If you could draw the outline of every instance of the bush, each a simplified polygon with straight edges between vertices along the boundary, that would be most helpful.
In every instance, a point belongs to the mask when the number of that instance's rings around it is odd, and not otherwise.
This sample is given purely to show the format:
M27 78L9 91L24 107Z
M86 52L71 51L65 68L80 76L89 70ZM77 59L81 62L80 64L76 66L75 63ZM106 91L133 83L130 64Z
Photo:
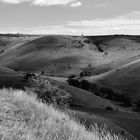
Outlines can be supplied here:
M75 75L70 75L69 78L75 78Z
M114 95L114 91L111 89L107 87L101 87L100 90L101 94L103 94L105 96L107 97L105 98L112 99Z
M76 87L80 87L80 83L78 79L68 78L67 83L68 81L68 84Z
M104 52L104 51L99 42L97 41L95 42L94 42L98 50L98 51L103 52Z
M34 78L31 78L29 81L29 85L26 89L27 91L35 93L40 100L43 100L41 101L48 104L52 104L57 107L68 107L71 101L71 97L70 93L68 93L65 91L61 90L56 86L51 84L51 82L47 77L47 79L40 76Z
M91 85L90 84L87 80L83 80L80 82L80 86L81 88L86 90L90 90Z
M80 76L81 78L85 76L85 73L84 72L80 72Z
M25 73L24 78L26 80L28 80L32 77L36 75L32 73Z

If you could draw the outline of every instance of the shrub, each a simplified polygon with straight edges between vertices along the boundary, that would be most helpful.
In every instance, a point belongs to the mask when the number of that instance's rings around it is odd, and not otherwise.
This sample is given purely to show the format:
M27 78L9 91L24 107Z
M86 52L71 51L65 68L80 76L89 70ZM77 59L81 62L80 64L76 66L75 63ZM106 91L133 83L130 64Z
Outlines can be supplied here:
M114 95L114 91L111 89L107 87L101 87L100 90L101 94L105 95L107 97L105 98L111 99L112 99L112 98Z
M108 55L108 52L103 53L106 55Z
M70 75L69 78L75 78L75 75Z
M35 93L40 100L42 100L42 102L49 104L53 104L54 106L62 108L63 107L68 107L71 101L71 97L70 93L68 93L65 91L61 90L56 86L51 84L51 82L47 77L47 79L40 76L39 76L35 78L31 78L29 81L29 85L26 89L27 91Z
M98 87L96 83L90 83L90 87L91 91L95 91L97 87Z
M25 73L24 78L26 80L28 80L32 77L36 75L32 73Z
M83 42L89 44L90 42L90 41L87 37L86 40L85 38Z
M78 79L68 78L67 83L68 81L68 84L76 87L80 87L80 83Z
M41 75L44 75L45 72L43 71L41 71Z
M81 88L86 90L90 90L90 86L91 86L89 82L86 80L81 80L80 85Z
M85 76L84 72L80 72L80 76L81 78Z
M96 46L98 50L98 51L103 52L104 52L103 48L101 47L100 42L97 41L93 43L96 45Z

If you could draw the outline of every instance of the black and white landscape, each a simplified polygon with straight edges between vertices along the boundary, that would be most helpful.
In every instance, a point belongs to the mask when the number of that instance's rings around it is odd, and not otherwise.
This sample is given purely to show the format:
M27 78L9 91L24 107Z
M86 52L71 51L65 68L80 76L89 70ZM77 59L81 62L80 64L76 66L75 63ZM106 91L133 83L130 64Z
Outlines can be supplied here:
M0 0L0 93L0 139L3 140L93 140L140 140L140 45L140 18L139 4L138 0L131 2L118 0L117 2L114 0L103 1L93 0L37 0Z

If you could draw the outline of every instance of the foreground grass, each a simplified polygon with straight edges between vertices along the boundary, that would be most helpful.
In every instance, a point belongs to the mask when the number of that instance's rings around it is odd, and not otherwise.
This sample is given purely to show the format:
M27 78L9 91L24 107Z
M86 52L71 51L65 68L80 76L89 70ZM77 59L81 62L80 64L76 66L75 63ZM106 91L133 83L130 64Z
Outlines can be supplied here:
M26 93L24 91L8 89L2 89L4 90L0 90L0 140L123 140L123 137L111 134L105 130L101 132L98 131L99 129L97 125L93 126L92 131L85 130L87 129L74 120L73 120L66 114L62 112L57 110L53 107L48 105L46 105L36 100L35 96L30 96Z

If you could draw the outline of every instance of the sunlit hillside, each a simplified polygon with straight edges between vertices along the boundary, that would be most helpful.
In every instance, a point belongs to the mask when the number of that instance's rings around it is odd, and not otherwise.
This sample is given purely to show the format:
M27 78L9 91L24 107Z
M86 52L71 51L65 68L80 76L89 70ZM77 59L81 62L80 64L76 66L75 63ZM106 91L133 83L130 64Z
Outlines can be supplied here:
M92 131L90 131L86 130L86 128L74 120L73 120L66 114L62 112L57 110L53 107L48 105L46 105L36 100L36 98L32 96L27 95L24 91L9 89L10 90L4 89L0 91L0 137L1 139L20 140L53 140L123 140L123 137L112 134L111 134L104 129L100 132L98 127L96 124L92 129Z

